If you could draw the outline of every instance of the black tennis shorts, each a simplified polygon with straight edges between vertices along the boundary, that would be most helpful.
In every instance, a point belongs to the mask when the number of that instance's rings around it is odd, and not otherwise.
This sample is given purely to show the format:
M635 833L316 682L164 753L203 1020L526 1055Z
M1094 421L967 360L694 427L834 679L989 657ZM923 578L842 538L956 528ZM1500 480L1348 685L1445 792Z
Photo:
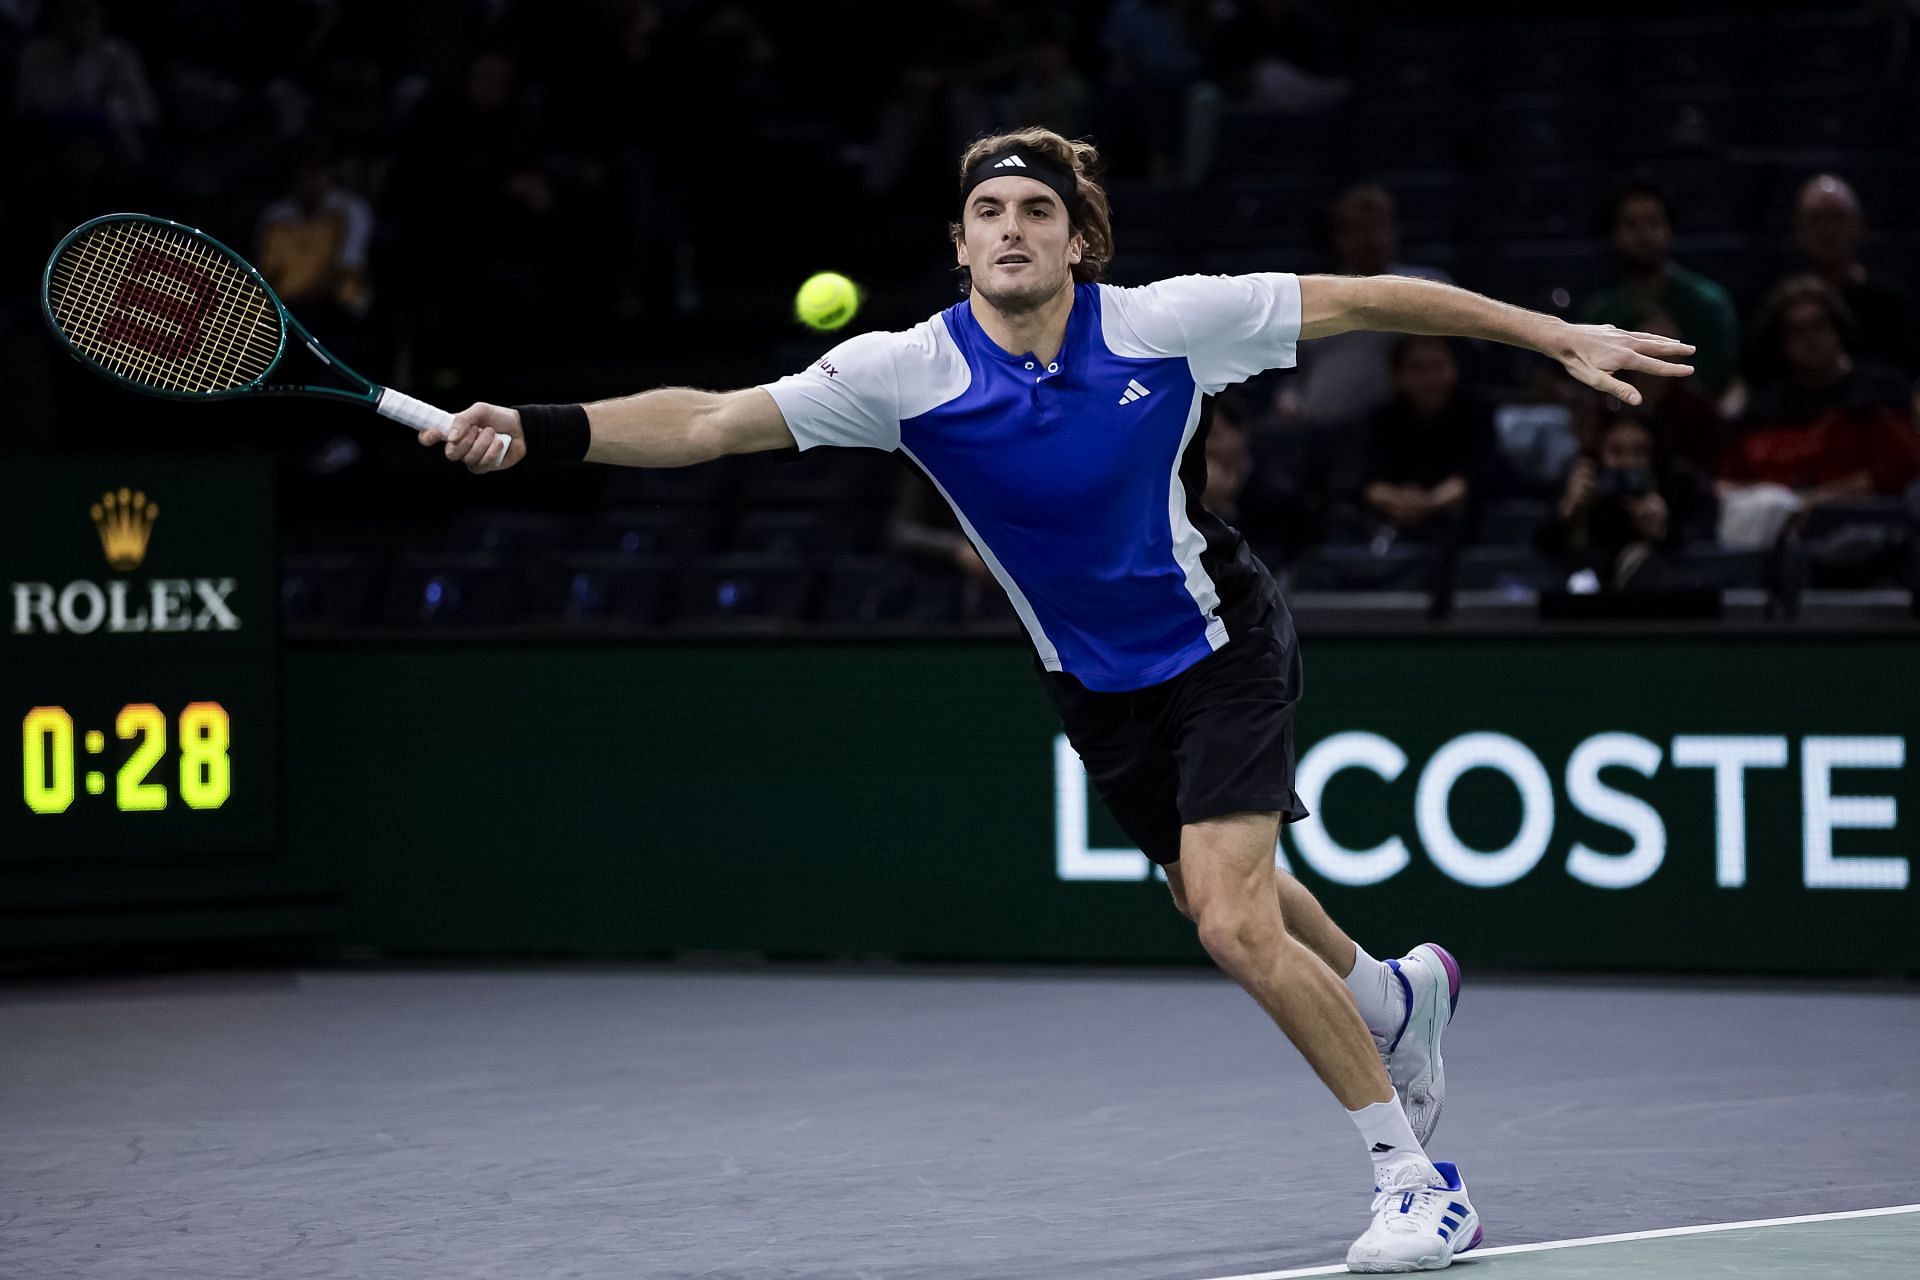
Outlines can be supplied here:
M1097 792L1129 837L1157 864L1178 861L1182 825L1231 813L1278 811L1288 823L1309 815L1294 789L1293 715L1303 687L1298 641L1285 605L1276 598L1268 600L1247 626L1216 651L1172 679L1139 690L1113 693L1091 691L1070 674L1041 672L1069 740L1082 759Z

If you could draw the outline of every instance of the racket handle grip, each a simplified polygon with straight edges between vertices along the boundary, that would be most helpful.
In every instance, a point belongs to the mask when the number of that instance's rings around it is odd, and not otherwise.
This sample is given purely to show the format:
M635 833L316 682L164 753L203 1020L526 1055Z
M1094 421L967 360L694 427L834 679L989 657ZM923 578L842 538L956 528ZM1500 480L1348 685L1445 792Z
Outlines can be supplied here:
M381 416L394 420L416 431L439 430L444 436L454 419L452 414L391 388L383 388L375 409Z

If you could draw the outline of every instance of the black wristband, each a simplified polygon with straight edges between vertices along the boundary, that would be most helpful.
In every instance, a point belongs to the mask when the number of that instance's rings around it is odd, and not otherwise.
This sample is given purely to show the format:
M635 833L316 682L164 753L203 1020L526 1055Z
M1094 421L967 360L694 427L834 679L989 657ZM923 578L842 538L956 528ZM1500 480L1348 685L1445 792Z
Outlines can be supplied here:
M544 405L517 405L528 461L576 462L585 460L591 441L589 417L583 404Z

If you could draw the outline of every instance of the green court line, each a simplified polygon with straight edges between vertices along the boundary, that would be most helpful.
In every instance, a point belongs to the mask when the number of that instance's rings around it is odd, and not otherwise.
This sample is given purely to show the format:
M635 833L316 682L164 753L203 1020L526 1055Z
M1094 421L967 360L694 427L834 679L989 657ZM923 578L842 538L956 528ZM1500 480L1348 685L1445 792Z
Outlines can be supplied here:
M1697 1277L1731 1276L1803 1280L1808 1277L1880 1277L1910 1273L1920 1253L1920 1204L1678 1228L1484 1249L1462 1255L1454 1264L1464 1275L1496 1280L1573 1280L1629 1273L1652 1280L1693 1280ZM1289 1280L1346 1274L1344 1265L1220 1277L1216 1280Z

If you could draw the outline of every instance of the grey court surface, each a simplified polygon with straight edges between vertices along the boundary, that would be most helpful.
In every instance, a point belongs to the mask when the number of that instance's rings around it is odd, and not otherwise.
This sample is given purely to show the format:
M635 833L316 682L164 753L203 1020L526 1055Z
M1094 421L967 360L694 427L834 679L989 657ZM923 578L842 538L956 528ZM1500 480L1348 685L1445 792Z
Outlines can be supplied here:
M0 987L0 1278L205 1278L760 1280L1206 1280L1336 1264L1367 1219L1368 1166L1350 1122L1246 997L1211 973L570 970L521 972L307 973ZM1447 1048L1452 1094L1434 1154L1459 1162L1495 1246L1920 1203L1920 998L1910 991L1479 981L1471 971ZM1856 1276L1920 1275L1920 1220L1911 1214L1483 1257L1458 1273L1493 1280L1604 1274Z

